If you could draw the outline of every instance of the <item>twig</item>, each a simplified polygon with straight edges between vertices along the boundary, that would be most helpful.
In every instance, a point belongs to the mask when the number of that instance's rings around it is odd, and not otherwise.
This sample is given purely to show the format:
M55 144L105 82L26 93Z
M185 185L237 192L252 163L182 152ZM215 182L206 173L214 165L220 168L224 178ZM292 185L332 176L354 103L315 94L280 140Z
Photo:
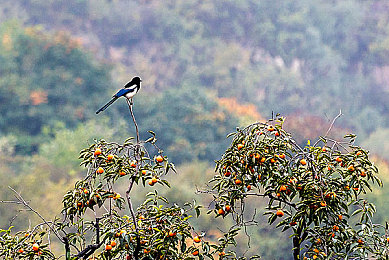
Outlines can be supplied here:
M17 201L8 201L0 200L0 203L4 203L15 204L23 204L23 202Z
M333 119L327 131L324 136L324 137L328 137L327 136L331 130L336 120L341 116L342 116L342 114L341 110L340 110L338 115Z
M128 202L129 209L134 225L136 231L136 235L137 245L134 251L134 259L138 260L138 256L140 249L140 243L139 228L137 223L135 214L131 200L130 193L134 184L135 180L135 176L137 176L139 171L140 154L139 152L140 148L139 131L133 111L132 106L133 106L132 101L133 100L126 99L127 103L129 107L130 113L135 126L136 132L136 147L134 150L136 161L136 170L135 168L136 174L131 179L130 183L126 192L127 204Z
M136 130L136 136L137 146L139 146L140 140L139 142L140 137L139 139L139 133L138 126L136 122L132 107L133 106L132 102L128 99L126 99L127 103L129 107L130 113L132 117Z
M48 227L55 235L60 241L60 242L64 243L63 239L59 234L49 223L41 214L32 208L16 190L9 186L7 187L12 190L16 195L15 194L16 199L20 202L27 208L38 216L44 223L44 224L48 226Z
M328 135L332 129L334 125L336 120L341 116L343 115L340 109L339 113L332 121L324 136L323 135L324 140L325 138L326 140ZM320 140L321 139L317 140L313 146L316 146Z

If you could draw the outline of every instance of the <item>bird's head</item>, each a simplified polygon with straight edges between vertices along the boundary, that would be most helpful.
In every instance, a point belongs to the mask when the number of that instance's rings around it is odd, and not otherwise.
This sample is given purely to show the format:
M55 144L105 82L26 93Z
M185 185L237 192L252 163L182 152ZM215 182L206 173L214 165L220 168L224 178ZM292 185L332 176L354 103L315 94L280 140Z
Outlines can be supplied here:
M132 78L131 82L134 84L135 84L139 85L140 83L141 82L142 82L141 78L137 76L136 76Z

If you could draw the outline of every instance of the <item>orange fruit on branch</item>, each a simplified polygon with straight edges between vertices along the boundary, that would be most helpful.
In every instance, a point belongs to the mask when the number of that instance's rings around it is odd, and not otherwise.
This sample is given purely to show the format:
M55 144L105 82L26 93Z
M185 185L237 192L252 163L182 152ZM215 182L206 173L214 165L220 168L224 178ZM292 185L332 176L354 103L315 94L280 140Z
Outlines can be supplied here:
M304 166L304 165L308 164L307 163L305 159L301 159L300 162L300 164Z
M286 191L287 189L286 185L281 185L280 187L280 191Z
M39 245L36 243L35 242L32 246L32 250L36 252L39 250Z
M131 161L130 165L131 167L136 168L137 164L136 165L136 161Z
M284 216L284 212L280 209L278 210L277 210L276 214L279 218L280 217Z
M155 157L156 162L159 163L163 162L164 160L164 158L160 155L159 155Z
M97 156L102 154L102 152L100 148L97 148L94 152L94 156Z
M194 242L197 243L201 242L201 238L199 236L195 236L193 239Z

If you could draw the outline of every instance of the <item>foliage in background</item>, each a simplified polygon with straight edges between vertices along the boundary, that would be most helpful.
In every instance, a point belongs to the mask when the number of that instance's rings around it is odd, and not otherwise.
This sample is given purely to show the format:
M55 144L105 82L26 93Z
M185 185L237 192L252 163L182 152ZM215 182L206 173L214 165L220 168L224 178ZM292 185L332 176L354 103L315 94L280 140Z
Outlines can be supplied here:
M157 133L164 133L158 139L162 147L166 147L166 150L174 162L180 163L197 159L211 161L216 160L223 151L227 143L225 133L234 129L238 122L237 115L229 112L218 103L215 96L209 94L196 87L186 85L179 88L169 89L152 101L146 97L140 97L136 102L140 104L136 108L139 120L139 125L144 129L153 129ZM127 116L123 109L122 117Z
M68 127L72 127L90 118L94 111L98 98L103 94L110 81L107 66L94 60L83 50L78 42L65 33L59 32L51 36L47 35L37 28L31 27L24 28L13 22L1 24L0 29L1 46L0 55L1 64L0 93L1 104L0 111L2 118L0 125L0 131L4 134L12 133L20 139L17 148L19 152L24 153L38 149L38 144L45 140L40 136L43 126L53 127L59 122L63 123Z

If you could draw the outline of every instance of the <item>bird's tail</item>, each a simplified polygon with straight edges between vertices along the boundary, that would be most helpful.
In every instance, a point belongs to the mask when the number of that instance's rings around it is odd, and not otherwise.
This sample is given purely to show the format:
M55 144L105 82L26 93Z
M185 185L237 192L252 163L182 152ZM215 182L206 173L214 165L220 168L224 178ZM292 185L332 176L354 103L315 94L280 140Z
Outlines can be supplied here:
M96 115L97 114L103 111L108 107L119 98L115 96L110 100L110 101L98 110L96 111Z

